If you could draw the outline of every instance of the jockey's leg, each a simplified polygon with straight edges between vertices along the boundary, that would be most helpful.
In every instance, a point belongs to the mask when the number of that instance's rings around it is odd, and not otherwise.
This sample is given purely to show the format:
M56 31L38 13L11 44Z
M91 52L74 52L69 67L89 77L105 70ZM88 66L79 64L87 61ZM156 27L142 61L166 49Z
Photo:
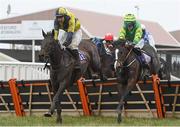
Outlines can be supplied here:
M82 37L82 32L80 28L78 31L74 32L71 44L69 46L70 49L72 49L73 55L76 61L76 68L79 69L80 69L80 61L79 57L78 46L81 41Z
M144 46L144 41L142 38L139 43L135 45L135 49L136 47L138 57L141 59L143 67L148 67L148 65L146 61L145 57L141 51L141 50Z
M67 32L60 30L58 36L59 43L62 47L63 44L66 40L67 36Z
M140 51L139 50L140 54L139 52L139 57L142 61L142 64L144 68L148 68L148 63L146 61L144 54Z

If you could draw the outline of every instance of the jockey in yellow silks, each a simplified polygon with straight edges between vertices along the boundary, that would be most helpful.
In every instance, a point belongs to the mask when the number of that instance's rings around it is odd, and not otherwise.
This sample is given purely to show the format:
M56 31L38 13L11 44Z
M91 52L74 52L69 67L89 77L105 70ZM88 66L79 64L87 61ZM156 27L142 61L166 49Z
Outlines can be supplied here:
M61 7L57 9L56 12L55 16L56 16L54 23L54 39L57 40L58 40L59 33L59 29L61 29L65 31L66 33L67 31L67 37L65 41L62 45L64 45L66 47L71 49L76 60L79 61L79 59L78 46L82 39L82 32L80 28L81 26L80 21L76 18L74 14L65 8Z

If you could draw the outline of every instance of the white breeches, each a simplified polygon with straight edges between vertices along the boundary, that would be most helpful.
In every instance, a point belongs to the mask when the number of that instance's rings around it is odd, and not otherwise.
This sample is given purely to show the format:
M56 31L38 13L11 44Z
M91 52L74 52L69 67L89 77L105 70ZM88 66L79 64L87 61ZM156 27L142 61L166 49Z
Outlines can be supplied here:
M80 28L79 30L73 33L72 41L70 45L69 44L68 48L73 49L78 49L78 46L82 39L82 31ZM68 33L62 30L60 30L59 33L58 38L59 42L64 49L64 46L62 45L66 40L67 34Z

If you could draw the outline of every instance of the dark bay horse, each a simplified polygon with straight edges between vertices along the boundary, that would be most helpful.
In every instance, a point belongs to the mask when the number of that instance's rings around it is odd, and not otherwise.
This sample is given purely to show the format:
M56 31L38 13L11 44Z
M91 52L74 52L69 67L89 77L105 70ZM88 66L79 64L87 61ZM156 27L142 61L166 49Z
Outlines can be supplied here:
M48 113L45 114L45 116L50 116L54 113L55 107L57 110L57 123L62 123L61 110L61 103L60 105L62 95L65 89L71 84L75 81L79 79L87 70L88 67L91 67L94 72L100 72L101 70L101 66L100 59L96 46L89 40L85 40L80 43L79 48L84 55L85 59L80 62L81 64L81 71L76 71L75 66L76 61L69 51L65 49L62 48L60 44L56 41L54 39L54 31L46 33L43 30L42 33L44 38L42 42L41 49L39 55L40 61L42 61L46 59L49 59L50 65L50 79L53 89L54 95L52 104Z
M117 120L119 124L120 123L122 119L121 116L123 104L125 102L123 102L125 98L128 94L134 87L138 81L142 73L143 67L142 69L141 64L137 58L137 54L135 50L134 46L130 45L130 43L128 44L125 42L120 42L119 40L115 42L114 43L116 49L115 53L116 57L115 67L118 84L117 86L118 92L118 97L119 103L117 108L118 112L118 116ZM160 65L159 60L156 53L155 53L154 49L148 46L145 45L144 47L147 48L149 49L144 51L151 52L152 56L153 55L149 66L151 75L152 74L157 75L160 68Z
M102 39L95 37L91 39L93 43L95 43L98 49L99 54L101 61L102 69L102 73L104 76L105 77L110 78L115 77L114 65L115 59L115 49L112 44L113 43L108 44L104 43L106 44L103 43L103 39ZM166 61L164 59L160 58L159 57L160 63L160 68L158 72L158 75L160 79L165 80L170 80L170 70L168 66ZM147 74L144 74L142 78L144 80L148 78L149 78L150 73L149 70L147 70Z
M92 40L92 42L96 44L100 58L101 62L101 67L102 73L105 79L106 77L106 79L109 78L115 77L114 64L115 59L114 58L114 50L112 50L108 47L106 43L103 43L103 39L95 37L90 39Z

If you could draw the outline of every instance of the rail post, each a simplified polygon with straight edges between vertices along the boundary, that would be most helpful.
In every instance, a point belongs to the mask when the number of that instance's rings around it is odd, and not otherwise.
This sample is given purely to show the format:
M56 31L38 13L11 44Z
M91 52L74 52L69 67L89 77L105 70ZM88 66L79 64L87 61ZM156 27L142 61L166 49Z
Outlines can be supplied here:
M159 80L160 80L157 75L152 75L152 81L154 93L155 101L156 102L157 114L158 118L164 118L165 116L165 110L162 103L163 101L164 103L163 98L160 93L161 92L162 92L160 88L159 87Z
M82 104L83 111L84 115L89 116L91 115L91 108L88 96L86 88L83 83L82 80L84 79L82 78L78 80L77 83L79 90L79 92Z
M22 102L19 91L16 85L16 79L10 79L9 82L8 80L9 86L11 93L14 105L14 109L15 109L16 116L25 116L25 114Z

